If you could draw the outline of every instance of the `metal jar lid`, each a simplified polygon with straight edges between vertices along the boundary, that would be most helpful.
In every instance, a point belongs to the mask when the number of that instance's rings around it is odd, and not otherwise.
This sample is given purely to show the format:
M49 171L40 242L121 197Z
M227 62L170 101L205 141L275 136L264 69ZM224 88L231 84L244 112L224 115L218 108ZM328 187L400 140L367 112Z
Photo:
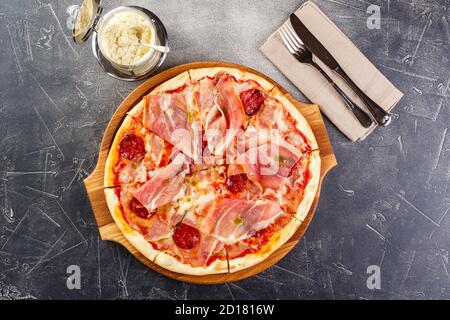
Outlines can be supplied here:
M78 9L75 15L74 23L72 31L72 36L75 43L80 44L84 42L89 38L93 31L95 31L98 23L100 21L102 9L102 0L83 0L82 4Z

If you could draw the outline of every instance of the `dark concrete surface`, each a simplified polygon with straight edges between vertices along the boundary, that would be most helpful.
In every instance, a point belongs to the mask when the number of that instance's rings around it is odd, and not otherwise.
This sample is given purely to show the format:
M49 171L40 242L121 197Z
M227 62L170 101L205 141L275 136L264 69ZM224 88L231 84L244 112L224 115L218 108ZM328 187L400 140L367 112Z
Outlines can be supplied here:
M108 299L127 298L150 299L257 299L315 299L427 299L450 298L449 252L450 248L450 133L449 82L450 4L448 0L373 0L314 0L374 63L405 95L395 110L395 119L390 127L378 129L362 143L351 143L327 121L327 127L339 164L328 176L323 186L317 212L306 235L286 258L265 272L246 280L225 285L199 286L170 280L143 266L124 249L116 244L101 241L82 182L95 166L99 144L105 127L118 104L136 85L115 80L103 73L92 55L90 43L79 47L71 42L65 9L79 0L1 0L0 8L0 298L76 299L81 298ZM223 60L244 64L263 72L284 86L299 100L308 101L257 49L263 42L302 1L258 0L199 1L113 0L104 2L106 11L123 4L143 5L156 13L167 26L172 51L162 68L199 60ZM66 286L66 267L73 264L81 267L81 290L68 290ZM366 9L372 3L381 6L381 30L368 30ZM381 269L381 289L372 291L366 285L368 265L378 265Z

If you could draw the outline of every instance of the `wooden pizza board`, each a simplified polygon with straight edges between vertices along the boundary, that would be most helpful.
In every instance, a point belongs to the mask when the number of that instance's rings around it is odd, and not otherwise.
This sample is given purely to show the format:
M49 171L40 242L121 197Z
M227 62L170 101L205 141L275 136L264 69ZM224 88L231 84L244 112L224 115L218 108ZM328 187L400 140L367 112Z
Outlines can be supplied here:
M102 240L107 240L117 242L126 248L139 260L150 268L170 278L191 283L204 284L217 284L241 280L263 271L279 261L293 248L305 233L314 214L318 203L322 181L331 168L337 165L336 159L318 106L306 104L297 101L273 80L253 69L240 65L222 62L195 62L174 67L158 74L146 81L128 95L115 112L106 129L101 143L97 165L92 173L84 182L99 229ZM315 135L320 150L321 164L321 176L317 193L307 216L295 234L282 246L265 260L255 266L233 273L197 276L175 273L163 268L144 257L124 236L115 223L107 207L103 187L105 163L108 153L116 132L125 116L127 111L139 102L143 96L150 92L154 87L186 70L206 67L232 67L251 72L264 78L278 87L300 111L310 124Z

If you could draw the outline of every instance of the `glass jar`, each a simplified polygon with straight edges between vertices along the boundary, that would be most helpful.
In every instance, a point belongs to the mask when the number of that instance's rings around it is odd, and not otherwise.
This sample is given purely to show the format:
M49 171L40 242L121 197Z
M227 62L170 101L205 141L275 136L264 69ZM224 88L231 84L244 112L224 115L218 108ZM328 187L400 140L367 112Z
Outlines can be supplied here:
M110 54L114 49L111 45L111 43L106 41L107 36L105 30L109 31L116 28L117 33L121 35L131 30L120 30L128 28L129 23L119 24L120 16L128 14L136 18L133 22L137 20L143 23L141 27L146 27L151 33L150 40L147 44L153 46L158 46L163 47L168 51L168 44L167 33L164 26L158 17L147 9L136 6L123 6L113 9L103 16L101 15L102 11L101 0L84 0L82 4L75 12L75 21L72 33L75 43L80 44L85 42L93 33L92 42L92 48L95 57L107 74L116 78L127 81L135 81L143 79L151 75L158 69L165 59L167 53L155 49L142 46L142 50L140 49L136 50L136 46L140 46L142 42L140 37L137 38L138 42L129 43L134 52L147 51L141 56L135 57L132 63L126 64L116 58L118 57ZM124 38L125 46L129 40Z

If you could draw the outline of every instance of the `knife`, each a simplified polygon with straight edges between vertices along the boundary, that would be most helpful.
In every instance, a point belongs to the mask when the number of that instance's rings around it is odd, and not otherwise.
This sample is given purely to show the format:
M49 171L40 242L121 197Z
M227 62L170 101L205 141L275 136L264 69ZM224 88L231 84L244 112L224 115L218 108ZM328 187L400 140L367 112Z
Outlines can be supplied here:
M306 47L313 52L315 56L328 66L331 69L341 76L344 80L354 91L364 103L379 125L387 126L390 122L392 118L391 114L383 109L362 91L349 77L334 58L328 51L310 31L306 27L296 15L293 12L290 16L290 20L293 28Z

